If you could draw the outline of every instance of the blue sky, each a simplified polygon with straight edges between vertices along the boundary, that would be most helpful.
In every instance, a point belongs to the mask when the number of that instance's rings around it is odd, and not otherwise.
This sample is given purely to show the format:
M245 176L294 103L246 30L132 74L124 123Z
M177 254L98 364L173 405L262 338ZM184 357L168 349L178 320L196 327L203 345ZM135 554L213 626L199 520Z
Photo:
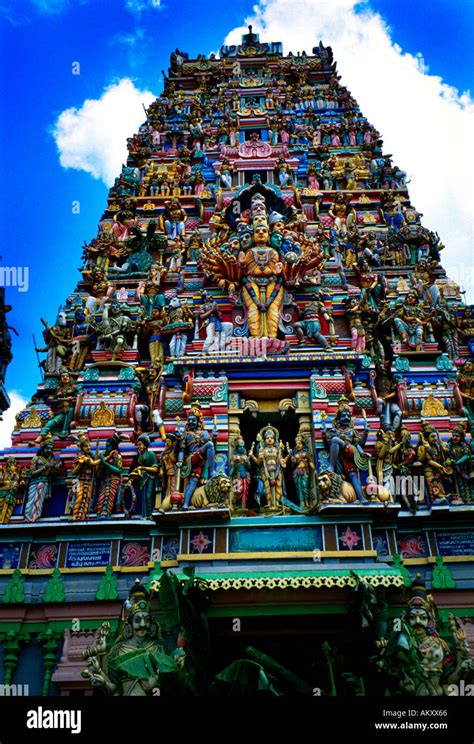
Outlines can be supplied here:
M3 235L0 266L29 266L29 290L23 294L12 288L6 291L8 300L14 307L9 320L21 336L13 339L15 358L7 373L7 388L29 399L39 379L31 333L41 342L41 316L53 322L59 304L72 292L77 281L83 242L94 237L108 192L105 183L80 170L62 168L52 129L62 112L71 107L80 108L86 99L100 99L106 86L131 77L137 89L160 93L162 88L161 70L168 67L169 53L178 46L192 57L218 49L231 29L243 25L256 3L245 0L234 3L164 1L159 8L157 0L75 0L0 0L0 77L2 108L0 142L2 172L0 210ZM474 4L469 0L376 0L355 6L351 0L336 0L340 13L334 16L335 24L371 9L389 25L391 41L413 56L421 52L428 74L438 76L461 93L473 88ZM405 104L406 86L393 87L390 99L397 114ZM305 5L294 1L294 15L307 4L324 6L325 28L331 28L331 4L307 0ZM280 12L280 0L266 0L267 18ZM267 40L283 40L285 52L298 50L294 43L289 45L281 37ZM72 62L80 62L80 75L72 75ZM80 215L71 213L74 200L80 201ZM320 31L313 21L314 43L321 37ZM370 90L370 74L363 84ZM410 163L400 164L409 172ZM405 117L413 116L408 106ZM339 49L333 45L336 60Z

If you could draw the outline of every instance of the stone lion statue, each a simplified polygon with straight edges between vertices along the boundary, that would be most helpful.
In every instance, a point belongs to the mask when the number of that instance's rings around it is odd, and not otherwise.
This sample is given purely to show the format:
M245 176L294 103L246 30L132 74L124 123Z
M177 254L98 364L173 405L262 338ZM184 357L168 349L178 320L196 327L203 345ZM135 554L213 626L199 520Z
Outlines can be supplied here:
M193 508L212 508L230 505L231 486L231 482L228 476L222 473L215 475L202 485L198 486L195 490L191 498L190 506ZM160 509L165 512L172 509L171 496L167 496L163 501Z
M358 501L354 487L349 482L345 481L341 475L328 470L321 472L318 476L319 491L321 496L321 503L354 503Z
M351 483L344 480L342 475L327 470L321 472L318 476L318 482L321 499L321 503L329 504L332 503L359 503L357 497L355 490ZM364 487L365 494L371 503L388 503L392 501L391 495L388 489L381 485L377 484L377 480L374 476L370 476L367 481L368 485Z
M203 485L197 487L192 496L191 501L191 505L196 508L209 508L230 505L231 482L228 476L224 474L218 474L214 476Z

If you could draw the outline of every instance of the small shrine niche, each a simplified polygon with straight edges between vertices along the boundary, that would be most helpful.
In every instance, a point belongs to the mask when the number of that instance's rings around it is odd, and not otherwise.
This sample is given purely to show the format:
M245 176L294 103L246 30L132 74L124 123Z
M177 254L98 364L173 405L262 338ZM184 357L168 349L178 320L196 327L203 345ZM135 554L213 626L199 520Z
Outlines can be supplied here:
M293 398L282 397L277 399L269 397L270 391L256 391L257 398L242 401L243 409L239 416L230 416L229 461L235 474L244 457L247 474L245 508L247 512L267 513L292 513L312 506L314 488L312 468L309 463L313 458L310 431L310 420L308 414L297 411ZM298 466L307 472L307 493L299 487L299 482L295 474L299 475ZM237 484L234 489L239 493L239 488Z

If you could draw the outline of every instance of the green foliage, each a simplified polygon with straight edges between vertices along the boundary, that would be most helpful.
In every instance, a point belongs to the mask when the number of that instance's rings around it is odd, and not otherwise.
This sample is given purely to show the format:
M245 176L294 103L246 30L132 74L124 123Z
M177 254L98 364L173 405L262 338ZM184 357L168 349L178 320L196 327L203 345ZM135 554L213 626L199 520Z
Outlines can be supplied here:
M312 688L309 685L278 662L265 654L252 647L246 648L246 654L253 661L257 662L266 673L273 675L279 686L285 690L285 693L294 693L306 696L313 696Z
M345 672L341 675L348 686L354 689L355 696L364 696L366 695L364 682L363 678L349 672Z
M257 692L268 692L273 695L280 696L282 693L275 688L267 675L261 665L249 660L241 659L232 663L216 676L211 688L211 691L215 694L238 695L253 695Z
M200 579L196 578L194 568L185 568L184 572L187 578L181 581L176 575L165 570L160 578L158 595L160 606L160 622L164 628L171 628L177 627L184 636L186 644L186 658L184 670L187 674L191 687L196 690L198 694L205 694L207 683L207 668L210 651L210 637L207 616L207 611L210 603L207 583Z
M194 567L186 567L183 571L186 579L164 570L159 578L155 572L153 577L158 586L159 620L163 630L171 631L178 628L185 639L185 662L182 668L167 655L163 661L155 653L129 659L123 656L119 665L132 676L143 678L160 671L160 675L165 675L164 684L178 694L233 696L263 695L312 697L314 693L312 686L281 664L257 649L249 646L245 652L245 658L235 660L213 678L209 679L210 640L207 614L210 603L210 591L206 582L196 576ZM364 679L359 675L342 671L343 659L325 642L322 649L327 675L328 695L338 695L335 678L350 695L365 695Z
M210 638L207 615L210 602L210 591L206 582L195 576L195 567L186 567L183 572L187 578L181 580L174 574L164 570L159 580L158 596L160 607L160 623L164 629L179 628L185 639L185 662L182 670L167 655L167 668L159 667L165 662L155 656L131 660L132 667L127 664L129 660L125 657L120 661L121 667L125 662L127 672L135 671L137 677L149 676L145 672L155 664L160 673L170 673L177 689L196 695L216 694L235 695L261 693L276 695L291 693L295 694L312 695L311 689L305 682L274 660L250 646L245 652L249 658L236 660L218 674L213 681L209 681Z
M378 665L389 676L391 690L396 694L402 691L409 693L416 690L422 683L425 677L422 656L415 642L412 630L405 620L401 620L401 632L392 632L389 637L387 645Z

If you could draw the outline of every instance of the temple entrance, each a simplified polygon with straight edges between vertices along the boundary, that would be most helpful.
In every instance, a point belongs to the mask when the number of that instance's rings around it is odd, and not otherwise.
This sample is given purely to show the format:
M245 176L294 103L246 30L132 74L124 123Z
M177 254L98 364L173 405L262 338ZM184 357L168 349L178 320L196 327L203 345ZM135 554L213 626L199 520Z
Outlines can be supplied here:
M337 694L354 696L358 677L363 676L367 684L370 680L370 694L378 695L378 679L371 680L368 659L371 654L373 639L369 636L354 645L354 631L353 616L346 611L350 598L348 594L339 590L332 595L334 602L340 604L336 613L276 615L266 614L246 616L241 619L240 632L233 632L232 627L233 618L239 618L239 611L236 606L231 617L210 619L212 642L211 664L214 673L218 673L235 659L251 658L246 650L250 648L267 656L295 675L312 689L321 688L326 696L330 692L332 683L330 671L333 675ZM286 691L287 695L297 694L290 686ZM329 657L324 651L324 644L329 644ZM332 652L337 650L337 656L333 657ZM343 675L349 672L348 679Z

